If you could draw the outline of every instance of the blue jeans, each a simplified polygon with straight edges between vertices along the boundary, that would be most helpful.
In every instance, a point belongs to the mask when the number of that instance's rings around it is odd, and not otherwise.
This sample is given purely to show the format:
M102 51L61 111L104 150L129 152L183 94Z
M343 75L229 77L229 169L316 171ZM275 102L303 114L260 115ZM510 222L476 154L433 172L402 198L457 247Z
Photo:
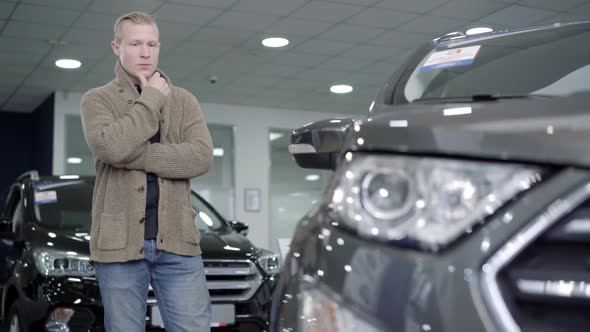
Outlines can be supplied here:
M186 331L210 331L210 320L211 312L210 299L206 283L204 268L201 256L182 256L167 252L157 250L155 240L146 240L144 244L144 259L122 263L96 263L95 267L105 313L104 320L106 331L111 332L120 331L124 332L145 331L148 292L150 283L154 290L164 325L167 332Z

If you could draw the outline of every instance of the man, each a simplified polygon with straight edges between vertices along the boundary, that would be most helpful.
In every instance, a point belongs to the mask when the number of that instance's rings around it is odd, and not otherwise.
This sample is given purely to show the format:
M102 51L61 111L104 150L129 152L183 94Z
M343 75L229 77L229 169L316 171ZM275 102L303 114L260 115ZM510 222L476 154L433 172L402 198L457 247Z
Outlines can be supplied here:
M104 322L107 331L145 331L145 319L149 284L153 287L166 331L210 331L210 302L199 245L200 235L194 223L195 213L191 206L189 179L206 173L212 164L212 140L196 98L186 90L172 85L170 79L157 67L160 47L158 28L153 17L143 13L133 12L120 17L115 24L115 35L111 47L118 58L115 68L116 78L107 85L90 90L82 97L81 116L85 138L95 158L96 178L93 200L90 251L100 289L105 312Z

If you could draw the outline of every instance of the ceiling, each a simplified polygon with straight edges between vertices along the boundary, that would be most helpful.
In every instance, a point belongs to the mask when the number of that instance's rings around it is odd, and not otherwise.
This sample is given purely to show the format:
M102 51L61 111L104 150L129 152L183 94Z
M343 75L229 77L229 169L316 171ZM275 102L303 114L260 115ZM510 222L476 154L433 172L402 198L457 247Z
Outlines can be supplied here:
M158 22L161 42L160 67L171 76L174 84L187 88L203 102L340 113L364 113L372 99L390 74L411 50L432 38L448 32L484 25L499 29L590 19L590 0L269 0L0 0L0 110L30 112L55 90L82 91L104 84L112 79L115 58L110 48L115 18L127 12L137 10L154 14ZM281 49L271 49L261 46L261 40L269 35L289 38L291 44ZM55 67L54 62L60 58L74 58L82 61L82 68L75 70L65 70ZM332 95L328 88L335 83L349 83L355 88L349 95ZM218 83L210 84L209 75L217 75Z

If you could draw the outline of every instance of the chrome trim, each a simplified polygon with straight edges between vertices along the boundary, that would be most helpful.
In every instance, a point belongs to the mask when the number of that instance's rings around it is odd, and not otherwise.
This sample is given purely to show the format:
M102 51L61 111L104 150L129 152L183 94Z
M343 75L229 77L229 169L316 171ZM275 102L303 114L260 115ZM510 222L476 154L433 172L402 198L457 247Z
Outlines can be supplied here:
M298 154L315 153L317 152L315 148L312 145L308 144L290 144L288 147L289 152L292 154Z
M587 281L571 280L537 280L519 279L517 282L517 287L520 292L528 295L552 297L566 298L585 299L590 298L590 285Z
M487 330L492 330L512 331L519 332L521 330L511 315L503 298L497 282L498 273L531 243L562 218L590 197L590 184L589 182L564 198L557 199L542 212L534 221L529 223L491 256L482 267L481 281L481 296L485 304L487 310L483 313L482 317Z
M262 283L262 277L256 265L250 260L213 260L203 259L204 266L211 264L247 264L247 267L204 267L206 276L219 276L238 277L251 276L247 279L243 280L231 280L207 281L207 288L210 290L233 290L244 291L239 295L225 295L211 296L211 301L214 302L226 301L231 302L244 301L250 299L258 289ZM154 297L148 297L147 304L156 304L158 300ZM152 285L149 285L149 291L153 291Z
M204 259L205 272L207 276L247 277L246 279L234 280L223 280L207 281L207 286L209 290L229 290L244 291L238 295L221 295L211 296L211 302L228 301L234 302L239 301L245 301L251 298L262 284L262 276L256 265L251 260L226 260ZM247 264L247 266L225 267L216 267L210 265L219 264Z

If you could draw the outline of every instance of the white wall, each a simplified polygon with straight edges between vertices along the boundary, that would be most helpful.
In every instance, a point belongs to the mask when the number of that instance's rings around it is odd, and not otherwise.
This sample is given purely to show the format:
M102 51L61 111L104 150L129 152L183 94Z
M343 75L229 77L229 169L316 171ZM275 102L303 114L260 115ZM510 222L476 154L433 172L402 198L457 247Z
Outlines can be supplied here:
M249 237L255 245L268 249L272 248L270 228L269 193L270 152L268 134L270 128L285 129L292 129L302 126L307 123L328 118L341 117L350 117L350 115L330 113L309 112L292 110L274 109L218 104L201 104L207 123L215 124L230 125L234 127L235 152L234 178L235 196L235 219L250 224L250 230ZM65 114L79 114L79 107L82 93L57 91L55 96L53 174L64 174L65 166ZM261 190L261 212L249 212L244 210L244 192L245 188L257 188Z

